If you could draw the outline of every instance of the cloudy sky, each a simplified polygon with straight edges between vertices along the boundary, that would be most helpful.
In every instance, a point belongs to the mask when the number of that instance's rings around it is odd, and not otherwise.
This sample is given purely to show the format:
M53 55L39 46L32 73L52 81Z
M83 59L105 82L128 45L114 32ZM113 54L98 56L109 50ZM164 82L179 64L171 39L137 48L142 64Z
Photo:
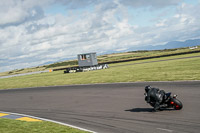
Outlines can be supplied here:
M52 61L56 61L76 57L77 54L90 52L105 53L112 50L117 51L124 50L128 50L137 46L156 45L164 44L171 41L184 41L190 39L196 39L200 38L200 0L0 0L0 72L40 65Z

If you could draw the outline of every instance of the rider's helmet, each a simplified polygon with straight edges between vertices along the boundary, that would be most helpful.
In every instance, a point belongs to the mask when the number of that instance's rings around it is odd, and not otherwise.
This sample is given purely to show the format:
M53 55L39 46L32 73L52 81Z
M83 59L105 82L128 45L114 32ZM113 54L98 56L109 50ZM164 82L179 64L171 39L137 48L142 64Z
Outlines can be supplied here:
M151 86L149 85L145 87L145 92L148 93L148 92L151 88Z

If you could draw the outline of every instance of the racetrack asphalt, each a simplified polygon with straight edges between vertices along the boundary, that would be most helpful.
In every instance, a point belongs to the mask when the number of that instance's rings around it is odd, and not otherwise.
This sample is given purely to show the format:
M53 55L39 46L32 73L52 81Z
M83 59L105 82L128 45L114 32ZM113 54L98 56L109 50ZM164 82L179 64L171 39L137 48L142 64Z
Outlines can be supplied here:
M20 113L53 120L77 126L101 133L170 133L199 133L200 129L200 81L178 81L174 82L145 82L127 83L105 84L62 86L18 89L2 90L0 92L0 111ZM149 85L163 89L167 92L171 92L178 95L177 99L183 102L183 109L178 111L169 109L157 112L152 112L152 107L145 103L144 98L144 86Z

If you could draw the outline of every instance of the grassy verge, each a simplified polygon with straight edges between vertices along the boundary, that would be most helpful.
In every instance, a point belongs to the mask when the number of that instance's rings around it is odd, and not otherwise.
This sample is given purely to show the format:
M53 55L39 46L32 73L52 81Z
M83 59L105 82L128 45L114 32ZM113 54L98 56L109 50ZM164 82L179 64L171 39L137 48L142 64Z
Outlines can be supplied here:
M61 125L49 122L44 122L46 121L40 122L27 122L15 120L0 118L0 133L33 133L87 133L89 132L82 131Z
M133 65L133 63L140 63L148 61L156 61L170 59L180 58L194 56L200 56L200 53L196 53L194 54L182 55L170 57L164 57L156 59L152 59L122 63L115 64L111 64L109 69L86 72L78 73L63 74L63 71L58 71L50 73L45 73L16 77L4 79L0 79L0 89L15 88L33 87L46 86L64 85L75 84L80 84L103 83L125 82L146 81L164 81L187 80L200 80L200 57L196 58L190 58L175 60L171 60L158 62L154 62L142 64L137 64Z
M100 63L117 61L122 60L126 60L143 58L159 56L167 55L172 54L174 54L186 52L198 51L200 50L200 46L199 45L197 49L190 49L187 47L183 48L169 49L162 50L140 51L134 51L122 53L116 53L104 55L98 56L98 62ZM27 68L5 72L0 73L0 76L4 76L18 74L31 72L48 70L51 69L58 69L75 66L78 65L78 61L76 60L70 60L66 61L65 61L54 63L49 65L45 65L31 68Z

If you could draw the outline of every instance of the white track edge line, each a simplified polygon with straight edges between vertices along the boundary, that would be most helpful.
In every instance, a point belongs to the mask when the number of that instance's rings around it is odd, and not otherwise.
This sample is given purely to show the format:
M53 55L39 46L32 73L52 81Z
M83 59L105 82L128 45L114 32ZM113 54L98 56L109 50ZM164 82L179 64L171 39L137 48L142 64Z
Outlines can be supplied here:
M93 133L98 133L94 131L92 131L87 129L72 125L57 121L44 118L32 116L30 115L23 114L8 112L0 111L0 113L4 113L8 114L17 115L28 117L29 117L41 120L51 122L62 125L77 129L84 131L90 132Z
M166 129L162 128L156 128L156 129L169 132L173 132L173 130Z

